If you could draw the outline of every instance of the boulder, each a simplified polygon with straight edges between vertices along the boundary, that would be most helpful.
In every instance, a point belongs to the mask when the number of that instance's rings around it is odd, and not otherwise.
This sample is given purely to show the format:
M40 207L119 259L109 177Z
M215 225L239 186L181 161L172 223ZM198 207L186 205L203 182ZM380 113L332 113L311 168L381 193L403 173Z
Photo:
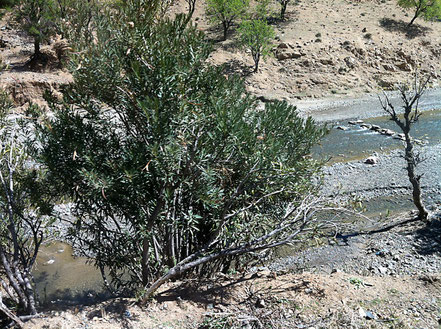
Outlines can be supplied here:
M349 51L350 51L350 50L352 47L352 45L350 41L347 40L345 41L341 44L341 47Z
M378 157L376 156L371 156L367 158L364 161L365 164L376 165L378 162Z
M300 58L302 55L301 53L294 51L276 51L276 58L279 60L283 60L295 58L294 59Z
M258 298L255 304L256 307L259 308L265 308L266 306L266 304L264 300L260 298Z
M390 89L394 87L395 83L396 82L390 81L383 79L382 80L381 78L377 80L377 82L380 87Z
M306 67L310 67L312 64L310 60L306 59L302 61L301 64L302 66Z
M283 42L281 43L277 46L277 49L288 49L293 47L290 44Z
M362 56L366 55L366 53L365 49L358 47L359 48L355 48L355 50L358 54L358 55Z
M319 62L324 65L334 65L334 61L331 59L320 59Z
M356 59L352 57L349 56L349 57L344 58L344 62L346 63L347 67L351 69L355 67L357 63Z
M297 50L293 50L294 47L290 44L285 42L281 42L276 48L275 51L275 55L278 60L284 60L294 58L299 58L304 55Z
M399 50L396 54L400 57L407 63L411 64L415 64L415 60L412 57L412 55L406 53L402 50Z
M347 70L345 67L339 67L338 72L339 74L343 74L348 71Z
M389 136L393 136L395 133L395 132L389 129L384 129L384 128L380 130L380 134Z
M354 125L358 125L363 124L363 120L357 120L355 121L348 121L348 124Z

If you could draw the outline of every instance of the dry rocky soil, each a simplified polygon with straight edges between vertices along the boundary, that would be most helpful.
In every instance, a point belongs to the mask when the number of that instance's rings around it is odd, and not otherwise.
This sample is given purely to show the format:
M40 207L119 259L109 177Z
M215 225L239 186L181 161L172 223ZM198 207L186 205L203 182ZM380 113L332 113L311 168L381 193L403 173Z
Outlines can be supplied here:
M441 323L441 228L439 217L428 227L416 223L399 226L384 233L339 235L319 241L312 247L240 275L219 275L209 280L168 283L147 307L141 308L132 299L116 299L88 306L57 307L42 312L41 317L28 322L26 328L300 328L439 328ZM433 86L438 87L441 50L441 22L425 22L419 19L411 29L405 27L412 15L398 8L395 1L302 0L289 6L286 21L274 21L277 36L274 45L274 56L266 60L257 74L251 74L251 56L238 47L233 29L226 42L217 41L221 36L221 30L209 25L204 13L204 5L200 0L194 17L197 24L214 42L215 51L209 60L215 64L225 64L226 73L237 73L244 76L249 91L263 99L284 99L294 104L300 104L306 113L314 112L314 105L378 92L383 89L393 89L396 83L407 80L414 68L431 76ZM15 28L5 15L0 24L0 54L6 69L0 72L0 86L10 93L19 109L31 102L44 105L42 93L46 88L56 93L60 86L71 81L69 73L59 67L59 49L63 47L62 41L56 40L43 48L49 59L48 65L37 68L26 65L32 51L31 40ZM172 11L177 12L184 8L183 2L173 6ZM363 230L360 225L352 227L355 233Z

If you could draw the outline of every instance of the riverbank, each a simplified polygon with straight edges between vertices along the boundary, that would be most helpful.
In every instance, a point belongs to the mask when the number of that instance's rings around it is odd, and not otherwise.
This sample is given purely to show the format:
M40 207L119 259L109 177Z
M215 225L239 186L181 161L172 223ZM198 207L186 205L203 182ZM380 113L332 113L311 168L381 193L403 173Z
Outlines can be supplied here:
M380 197L390 196L411 198L411 186L404 168L406 163L402 156L403 150L394 150L387 154L376 153L377 163L374 165L365 164L364 160L352 161L345 163L337 163L325 168L324 172L325 174L324 184L322 188L323 194L329 197L345 199L352 197L367 200ZM441 144L429 146L417 147L416 150L425 161L421 162L417 168L418 174L423 174L421 184L424 194L425 201L429 204L436 207L441 201L441 172L440 168L441 160Z
M317 123L325 123L343 121L357 119L365 119L387 115L380 105L379 97L384 97L382 93L372 93L355 97L344 97L342 98L332 97L316 100L312 99L306 100L292 101L291 103L296 106L300 113L304 116L311 116ZM435 109L441 109L441 88L434 88L426 90L419 104L420 111L425 111ZM398 91L389 91L388 94L393 105L399 108L402 104L400 96Z

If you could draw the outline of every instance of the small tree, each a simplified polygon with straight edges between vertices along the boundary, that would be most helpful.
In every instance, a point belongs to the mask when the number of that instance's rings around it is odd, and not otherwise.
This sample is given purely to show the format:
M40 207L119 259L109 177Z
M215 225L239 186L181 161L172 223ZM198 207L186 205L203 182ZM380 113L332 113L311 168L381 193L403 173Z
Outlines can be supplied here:
M418 108L420 98L422 97L426 89L429 79L419 82L416 74L412 89L407 85L402 85L398 87L403 105L403 118L400 117L400 112L396 110L386 93L384 101L380 98L381 105L383 109L398 126L403 132L405 139L405 151L404 158L407 164L406 168L409 180L412 186L413 202L418 211L418 218L424 221L428 220L428 212L423 203L421 196L422 194L420 182L422 175L418 175L416 172L417 165L421 161L418 153L415 153L414 148L414 142L410 134L412 127L418 120L421 114Z
M55 8L52 0L22 0L17 8L17 18L23 29L33 37L34 41L34 52L33 57L36 58L41 57L40 45L47 40L56 32L55 19L54 12L55 14Z
M398 0L398 5L406 9L414 9L415 11L414 15L410 22L409 22L408 26L411 26L416 19L420 16L427 20L439 18L441 17L441 0Z
M272 14L270 7L272 0L258 0L255 9L255 13L252 17L265 20L266 20L273 15Z
M281 7L280 14L280 18L283 20L285 17L285 15L287 7L291 0L277 0L277 3L278 1Z
M0 292L0 310L20 326L23 319L29 318L37 313L37 304L31 271L34 264L41 244L43 240L43 232L47 223L42 215L51 210L47 203L42 202L40 196L42 192L39 178L41 173L35 169L28 168L30 159L26 152L23 144L29 136L29 128L17 121L7 117L12 106L4 93L0 93L0 223L0 283L6 295L6 299L18 305L17 309L18 315L14 314L6 305Z
M58 33L60 33L62 37L70 41L71 47L78 51L85 48L93 39L94 19L98 14L99 10L98 2L94 0L83 1L73 0L56 0L54 7Z
M197 0L186 0L187 6L188 4L187 17L186 21L188 25L188 22L192 19L194 12L196 8L196 4Z
M270 54L272 45L271 42L275 35L274 31L270 25L268 25L266 21L262 19L252 19L243 22L239 28L239 36L241 45L245 48L250 50L253 58L254 64L254 68L253 72L257 72L259 67L260 58L264 58Z
M207 0L207 14L210 18L212 22L217 23L221 22L223 29L223 40L226 40L227 36L227 33L234 21L245 13L249 5L249 0Z

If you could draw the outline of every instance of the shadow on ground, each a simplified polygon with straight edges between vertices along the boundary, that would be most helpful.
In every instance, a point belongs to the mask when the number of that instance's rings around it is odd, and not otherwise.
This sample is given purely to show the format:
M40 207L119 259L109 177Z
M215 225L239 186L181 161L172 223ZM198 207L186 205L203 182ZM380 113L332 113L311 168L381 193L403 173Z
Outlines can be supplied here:
M408 22L404 22L403 20L397 20L384 17L384 18L380 19L380 26L386 30L390 32L397 32L405 34L406 38L411 39L422 36L426 35L431 29L427 27L422 26L418 24L414 24L409 27Z
M72 305L80 305L84 306L93 304L104 301L112 297L110 293L104 291L98 292L93 290L78 292L68 288L63 290L58 290L53 293L46 295L43 291L43 296L39 296L40 298L40 306L45 310L56 310L63 309Z
M32 55L32 52L23 52L30 57L24 62L20 61L9 63L9 71L14 72L35 72L40 73L49 72L55 70L62 69L63 65L62 65L61 61L51 54L46 52L41 52L40 56L36 56Z
M211 304L223 304L229 298L231 290L233 289L235 285L245 282L252 279L252 277L243 277L233 281L220 278L216 280L208 280L188 281L177 287L164 291L157 295L155 299L159 302L173 301L181 299L182 300L188 300L206 305Z
M134 302L123 298L113 300L105 305L88 313L86 317L90 320L97 318L112 318L121 321L121 328L132 328L130 321L139 321L139 317L131 313L128 309Z
M179 300L184 301L189 301L200 304L207 305L230 305L232 301L232 297L236 295L239 288L242 291L240 299L233 298L238 304L253 303L261 296L273 296L285 293L289 291L296 292L307 292L317 298L325 297L325 293L324 289L317 289L313 287L313 283L307 280L301 280L298 282L292 282L272 274L258 272L251 275L235 279L227 278L219 278L209 280L197 281L189 281L171 289L164 291L155 297L156 301L160 303ZM266 280L271 280L272 284L266 285L261 283L268 281ZM241 288L236 287L240 285Z
M245 76L249 76L252 72L252 67L244 64L242 61L235 59L231 60L227 61L229 62L223 64L223 69L225 74L229 75L233 74L237 74L244 77Z
M441 254L441 215L438 215L438 218L434 219L430 224L419 229L415 233L415 244L416 250L419 254L424 255Z

